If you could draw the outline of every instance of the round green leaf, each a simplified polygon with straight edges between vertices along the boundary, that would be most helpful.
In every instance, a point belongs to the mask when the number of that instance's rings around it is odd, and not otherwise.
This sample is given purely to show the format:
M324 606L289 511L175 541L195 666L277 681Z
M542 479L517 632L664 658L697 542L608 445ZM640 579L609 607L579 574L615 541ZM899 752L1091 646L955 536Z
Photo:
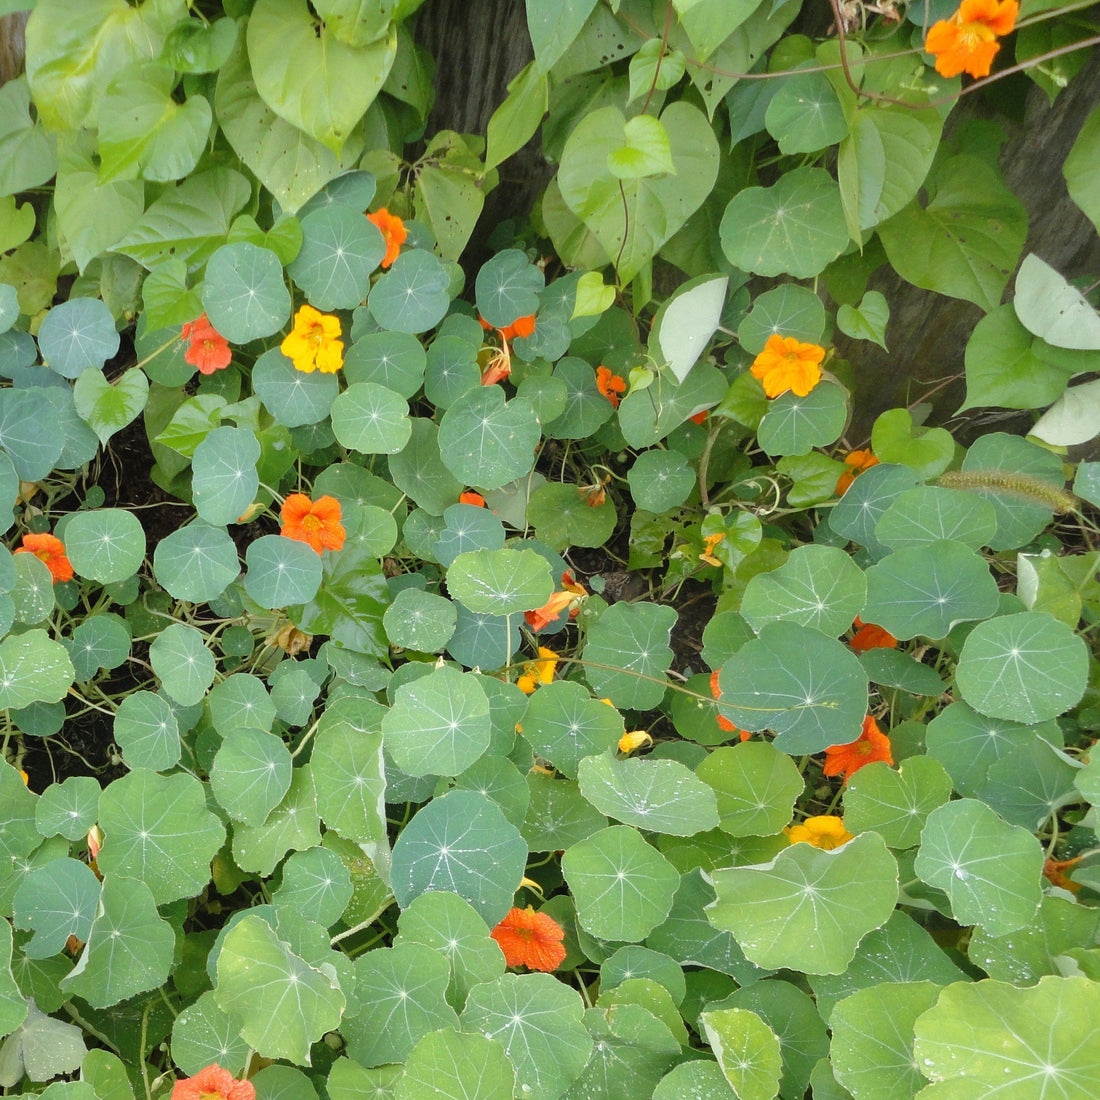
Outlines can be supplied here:
M679 1064L663 1077L653 1093L653 1100L682 1100L686 1095L696 1100L730 1100L731 1088L718 1064L713 1061L698 1059ZM773 1080L779 1080L777 1071ZM713 1035L709 1041L713 1043ZM756 1050L757 1058L760 1052Z
M203 785L186 772L164 776L142 769L127 774L111 783L101 795L99 823L107 839L98 860L105 877L112 873L143 881L158 904L198 895L210 879L210 862L224 841L225 831L219 820L206 807Z
M401 591L385 612L383 622L391 644L422 652L431 653L441 651L453 634L457 622L456 610L452 602L446 598L412 588Z
M163 629L150 646L149 660L165 691L171 699L183 706L190 706L200 702L213 681L215 674L215 659L205 644L203 633L194 627L174 622Z
M439 430L439 444L447 468L462 483L485 489L496 489L528 473L533 466L535 449L541 436L541 429L531 403L520 397L506 403L503 389L498 386L485 386L465 393L444 413Z
M506 615L540 608L548 601L553 591L553 584L547 559L533 550L496 549L472 551L458 555L448 569L447 580L449 593L471 611L499 615Z
M460 503L448 507L444 514L445 525L433 547L433 556L441 565L450 568L458 557L474 551L500 552L505 544L505 532L501 520L486 508L469 504ZM451 595L455 594L450 584ZM531 605L541 607L541 603Z
M1046 613L1024 612L983 621L971 632L963 646L956 672L957 683L965 701L980 713L992 717L1034 723L1057 717L1078 702L1085 690L1088 672L1088 652L1085 643L1070 627Z
M381 385L407 399L411 398L425 381L425 370L428 357L421 342L413 335L400 332L379 332L359 337L345 351L343 373L349 385L367 382ZM441 342L438 338L432 345L433 349ZM434 400L429 393L429 400Z
M286 270L310 302L319 310L353 309L365 299L370 288L370 276L385 256L386 246L381 233L362 213L341 204L334 204L311 211L301 219L303 242L300 252Z
M427 1096L453 1100L512 1100L516 1083L516 1074L500 1042L478 1034L463 1034L441 1029L425 1035L407 1056L404 1075L398 1084L394 1100L419 1100Z
M100 882L85 863L65 857L31 869L15 892L12 904L15 927L34 930L32 937L21 949L28 959L45 959L62 951L69 936L74 935L83 942L88 939L100 896Z
M19 709L36 702L56 702L62 700L74 680L74 670L67 651L60 643L48 637L44 630L34 629L18 635L10 635L0 642L0 707Z
M812 974L842 972L854 956L861 937L885 923L896 905L898 894L898 867L878 833L865 833L829 852L805 843L791 845L768 863L711 871L717 900L707 908L707 915L715 926L732 932L749 960L765 967L791 967Z
M342 836L355 841L369 851L380 850L385 853L388 843L384 804L386 782L381 733L377 731L378 720L362 715L353 721L340 720L324 724L316 739L311 762L320 810L327 825Z
M159 541L154 552L153 567L156 579L173 598L199 604L216 599L240 573L240 565L235 544L223 527L196 520L185 527L175 530Z
M31 553L13 554L13 571L15 575L15 583L11 591L12 609L8 614L9 626L12 613L19 622L33 625L42 623L54 608L55 602L52 577L44 563Z
M679 882L679 876L671 864L634 829L623 826L611 826L570 847L562 858L562 871L577 905L578 919L585 931L604 940L640 941L668 917Z
M874 533L877 539L892 550L899 550L950 539L976 550L988 544L996 529L996 516L991 503L972 493L933 486L922 486L900 493L887 508L875 526Z
M687 836L713 828L719 823L714 791L684 765L672 760L617 759L608 753L582 759L577 770L581 794L603 814L625 824L656 833Z
M769 290L755 298L751 309L738 328L738 340L748 355L759 355L771 335L780 335L811 343L820 343L825 329L825 310L820 298L811 289L789 282Z
M645 710L655 707L664 695L666 687L665 672L672 660L672 652L668 645L669 636L676 619L675 610L666 606L643 602L629 603L624 601L611 605L589 630L584 652L585 674L597 695L609 697L616 707Z
M27 389L0 389L0 448L6 451L20 479L26 481L37 481L48 476L61 453L64 443L57 414L44 390L40 386Z
M912 1052L912 1028L917 1019L935 1003L942 989L931 982L886 983L857 991L838 1003L830 1019L833 1036L830 1052L835 1078L861 1100L893 1100L901 1096L915 1096L926 1081Z
M252 503L258 490L259 482L257 463L262 449L254 433L248 429L223 426L212 430L196 448L193 457L193 489L195 506L200 518L215 526L236 522Z
M271 728L276 716L276 708L261 680L250 674L238 672L216 685L207 698L211 724L223 735L236 726L245 726L266 730Z
M516 616L495 616L483 613L471 612L460 603L456 605L457 620L456 629L446 647L447 653L461 664L468 667L497 668L507 663L519 648L522 638Z
M846 744L858 737L867 706L867 678L856 656L838 641L791 622L765 624L758 638L739 649L721 668L719 684L722 694L719 710L738 728L754 731L770 729L776 733L775 747L790 754L819 752L831 745Z
M527 778L530 799L522 831L532 851L556 851L588 837L608 825L607 819L582 797L575 782L561 778L546 777L537 771L530 771Z
M492 927L501 920L511 906L513 895L524 870L528 846L492 800L474 792L454 791L429 802L413 818L399 836L393 848L392 887L397 904L406 908L413 899L430 890L447 890L465 898Z
M959 982L945 989L934 1006L915 1021L914 1058L933 1082L974 1084L973 1097L996 1094L1004 1100L1063 1097L1067 1100L1088 1100L1100 1086L1100 1038L1090 1024L1100 1004L1100 986L1086 978L1046 976L1028 989L997 981Z
M425 370L424 387L425 396L439 409L445 410L465 393L480 386L481 370L476 358L479 345L471 343L462 337L453 335L440 335L432 343L428 350Z
M53 783L43 792L35 805L35 822L37 830L43 837L62 836L69 840L77 840L85 836L90 826L95 823L98 811L98 802L101 788L97 780L89 776L71 776L58 783Z
M137 691L125 697L116 710L113 731L128 768L146 768L153 771L165 771L179 762L181 751L177 718L171 706L162 696L146 691Z
M87 369L101 370L106 362L118 352L120 340L110 309L98 298L71 298L52 308L43 319L38 331L39 346L44 363L67 379L74 379Z
M475 292L478 311L488 324L496 328L504 328L520 318L535 314L539 306L538 294L544 288L545 278L542 271L529 260L525 252L517 249L511 249L496 254L479 269L475 284Z
M259 357L253 368L252 382L255 393L280 424L292 428L319 422L327 416L339 391L339 383L336 375L319 372L307 373L296 370L291 361L277 348L272 348Z
M409 440L412 431L408 405L400 396L384 386L368 381L353 384L335 399L331 407L332 428L337 440L345 447L366 454L395 454L401 451Z
M389 468L394 484L422 509L434 516L441 516L446 508L457 500L464 483L458 480L440 455L439 430L432 421L415 417L412 422L412 434L409 442L400 453L389 457Z
M933 639L943 639L957 623L987 618L995 614L999 600L998 586L985 561L975 551L960 543L944 540L903 548L889 555L866 571L867 601L861 613L867 621L876 623L902 641L921 635Z
M723 251L733 266L765 276L791 275L797 278L813 278L843 251L849 239L837 185L823 168L804 167L783 173L771 188L751 187L738 192L729 203L722 218L720 230Z
M434 327L445 315L450 303L449 287L450 279L446 268L435 255L422 249L410 249L402 251L389 270L374 285L370 292L368 303L371 315L383 330L417 334Z
M488 747L490 738L489 704L484 692L475 676L444 666L398 688L394 703L381 722L386 748L399 767L408 774L416 776L429 774L453 776L463 771L482 755Z
M777 834L791 819L795 800L803 791L806 782L790 757L766 742L750 741L727 747L718 747L696 769L697 776L710 786L716 794L720 829L733 836L764 836Z
M886 549L877 539L875 533L876 525L889 506L905 491L918 486L919 479L909 467L881 463L866 471L857 478L829 513L828 524L832 531L865 547L877 558L885 555Z
M280 1058L309 1065L311 1044L339 1025L346 1001L330 966L327 973L308 964L258 916L246 915L227 932L217 959L217 981L214 992L218 1005L240 1021L240 1035L263 1057Z
M1079 800L1075 780L1081 769L1077 762L1041 738L1037 737L1026 744L1013 749L989 768L988 781L981 792L981 798L1012 824L1021 825L1035 831L1040 830L1049 817L1065 804Z
M971 798L947 803L931 812L925 825L914 867L921 880L947 893L954 916L960 924L980 924L990 935L1000 935L1020 929L1033 920L1041 899L1040 874L1044 855L1037 839L1025 828L1008 824L987 805Z
M769 132L777 141L780 151L785 154L811 153L841 142L848 135L848 125L842 105L826 74L821 72L801 74L794 72L783 81L768 105L765 114L765 124Z
M580 762L584 757L605 752L617 743L624 731L623 719L615 709L595 699L579 683L559 681L541 687L532 695L522 722L523 735L537 754L545 758L564 775L575 777Z
M879 834L890 847L900 849L913 847L919 842L921 830L929 813L949 801L951 794L951 780L943 766L931 757L916 756L906 759L897 771L880 761L860 769L850 778L844 801L844 819L846 828L855 833L873 830Z
M75 629L71 641L70 652L79 681L88 679L101 669L107 670L117 668L130 654L132 637L130 629L125 620L108 612L91 615Z
M685 457L677 451L647 450L639 455L628 472L628 479L634 500L638 507L657 514L665 512L684 503L696 484L696 475Z
M203 289L203 307L212 325L229 343L242 344L275 334L290 317L291 299L284 280L282 266L274 252L247 242L221 245L213 254L207 264Z
M271 609L306 603L316 595L322 579L322 558L308 544L278 535L265 535L250 543L246 552L247 571L244 578L245 589L249 596L263 607Z
M537 538L552 548L563 551L571 546L592 547L602 546L611 537L617 522L616 510L610 496L598 507L592 507L575 486L551 481L537 487L529 496L527 516L529 523L534 526Z
M788 621L812 628L825 635L840 635L863 610L867 589L864 574L845 551L829 546L806 545L793 550L786 562L777 569L754 576L746 587L742 601L741 613L756 632L769 622ZM881 622L868 614L869 621Z
M776 1096L781 1072L780 1044L775 1034L755 1012L739 1008L718 1008L701 1013L699 1022L705 1036L713 1050L727 1082L739 1100L770 1100Z
M563 439L584 439L591 435L602 425L612 417L614 410L609 400L598 390L595 370L585 361L574 357L565 357L556 364L552 378L564 387L564 406L555 417L544 426L548 438ZM526 379L522 391L525 396L530 387Z
M194 1075L210 1064L217 1063L235 1075L243 1068L251 1049L247 1041L242 1038L237 1022L217 1005L214 990L207 990L181 1011L172 1024L171 1041L172 1060L186 1074Z
M554 1100L562 1095L581 1074L593 1049L593 1042L582 1022L584 1007L578 992L548 974L506 974L473 987L461 1019L463 1033L481 1034L502 1044L516 1072L517 1094L535 1100Z
M817 384L804 398L789 391L769 402L768 408L758 427L758 437L760 444L769 455L804 455L816 447L828 446L838 439L847 421L847 395L843 388L828 382Z
M211 769L211 787L218 802L230 817L252 826L262 825L274 808L282 801L290 786L292 774L292 762L289 752L281 738L262 730L245 726L240 728L230 728L215 757Z
M136 573L144 558L146 546L145 534L137 517L131 512L121 509L100 509L74 513L67 523L63 534L66 551L75 571L83 577L106 584L124 580Z
M284 907L299 913L309 913L310 919L326 928L335 923L344 911L353 894L350 873L339 856L328 848L316 847L306 851L293 853L284 864L282 883L272 896L272 902L277 908Z

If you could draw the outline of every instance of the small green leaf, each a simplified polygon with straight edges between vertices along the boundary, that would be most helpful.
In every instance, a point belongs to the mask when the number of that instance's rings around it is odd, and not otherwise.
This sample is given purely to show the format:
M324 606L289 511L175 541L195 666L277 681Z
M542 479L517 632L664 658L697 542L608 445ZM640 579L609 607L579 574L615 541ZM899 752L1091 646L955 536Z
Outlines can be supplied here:
M728 1083L740 1100L772 1100L777 1092L781 1069L780 1044L775 1034L756 1013L740 1008L718 1008L703 1012L700 1017L700 1024Z
M866 291L858 306L840 305L837 314L837 326L844 333L854 339L868 340L875 343L887 351L885 340L885 332L889 319L889 306L884 296L879 291Z
M38 331L39 347L45 364L66 378L74 379L88 369L101 370L107 360L113 357L119 349L120 339L110 311L101 300L89 298L72 298L57 305L46 314Z
M165 692L176 702L184 706L190 706L200 701L214 680L215 664L213 655L206 645L203 633L194 627L179 623L173 623L163 629L150 646L149 659L154 671L160 678Z
M95 432L101 443L106 444L110 438L133 421L146 406L149 386L148 380L142 370L136 367L123 373L114 383L110 383L99 370L86 370L77 378L73 395L77 413Z
M275 334L289 318L291 303L279 258L271 251L246 242L221 245L213 254L207 265L203 290L203 305L212 325L228 342L241 344Z

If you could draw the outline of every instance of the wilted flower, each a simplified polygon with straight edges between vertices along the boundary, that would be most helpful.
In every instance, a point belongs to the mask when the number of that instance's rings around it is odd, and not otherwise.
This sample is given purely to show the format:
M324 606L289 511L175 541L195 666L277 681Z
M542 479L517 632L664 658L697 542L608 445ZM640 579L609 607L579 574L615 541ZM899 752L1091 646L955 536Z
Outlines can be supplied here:
M573 581L571 572L567 570L562 577L562 590L554 592L543 607L525 613L525 620L533 631L537 632L545 628L549 623L558 619L563 611L588 594L586 589Z

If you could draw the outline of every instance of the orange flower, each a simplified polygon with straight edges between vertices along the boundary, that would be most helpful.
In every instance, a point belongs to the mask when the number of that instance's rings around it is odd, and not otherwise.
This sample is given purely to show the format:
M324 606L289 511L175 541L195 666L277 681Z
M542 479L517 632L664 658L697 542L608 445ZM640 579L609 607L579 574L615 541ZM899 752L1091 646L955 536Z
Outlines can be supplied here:
M709 410L704 410L691 416L688 419L692 422L698 425L702 425L709 415Z
M282 536L306 543L320 555L324 549L339 551L343 546L347 535L341 523L341 507L338 501L330 496L323 496L313 503L307 495L297 493L287 496L281 510Z
M526 338L532 335L536 326L536 315L532 314L527 316L518 318L510 324L496 330L504 341L510 341L518 338ZM478 321L482 328L487 331L491 331L495 328L479 314Z
M608 368L602 365L597 368L597 390L610 401L613 407L618 408L620 401L620 395L626 393L627 385L623 378L614 373Z
M563 589L553 593L547 603L543 607L525 613L525 619L535 632L542 630L551 622L557 620L563 611L579 599L587 596L586 589L573 581L571 572L567 571L562 576Z
M721 568L724 563L713 554L714 550L718 543L722 541L725 537L724 531L704 537L704 551L699 555L699 559L707 564Z
M1046 859L1042 869L1042 873L1052 885L1059 887L1072 893L1078 893L1082 887L1080 883L1075 882L1065 873L1082 861L1083 855L1072 859L1064 860L1058 860L1051 858Z
M1012 33L1019 8L1018 0L962 0L960 7L950 19L937 21L928 31L925 46L927 52L936 56L935 69L943 77L952 77L964 72L974 77L983 77L989 74L992 62L1000 47L997 38Z
M894 764L889 738L880 731L874 718L869 715L864 718L862 733L858 739L845 745L832 746L826 749L826 759L823 770L825 776L833 776L843 774L845 783L862 767L873 762L882 761L890 765Z
M750 739L751 735L750 731L740 730L723 715L717 714L717 721L719 728L725 732L734 733L739 733L740 741L744 742ZM714 670L710 677L710 688L712 696L716 701L720 699L722 693L719 686L719 670Z
M178 1081L174 1084L170 1100L255 1100L256 1092L251 1082L235 1079L229 1071L215 1063L204 1068L195 1076Z
M323 373L336 373L343 365L343 342L339 339L341 332L339 318L323 314L305 303L295 314L293 329L283 340L280 346L281 353L292 360L295 369L307 373L319 370Z
M401 218L388 212L387 208L381 208L374 213L366 215L368 221L375 225L382 233L386 247L386 251L380 266L384 269L389 268L397 258L401 247L406 241L408 234L404 224Z
M479 494L473 491L465 491L459 495L459 502L470 505L484 508L487 507L485 499Z
M802 823L788 826L783 829L791 845L804 842L823 850L832 850L854 838L844 827L842 818L831 815L820 815L806 818Z
M879 459L869 450L853 450L845 456L844 463L851 468L840 475L836 485L835 492L842 497L852 483L859 474L879 463Z
M532 694L540 684L550 684L553 680L557 663L560 658L559 654L548 648L540 646L538 651L539 659L526 663L523 672L517 679L517 686L526 694Z
M54 582L71 580L74 575L74 570L66 555L64 545L61 540L51 534L45 533L39 534L29 533L22 536L22 546L16 549L15 553L30 552L46 565Z
M189 347L184 356L185 362L198 368L199 372L205 375L209 375L228 366L233 356L227 340L215 330L204 311L195 321L183 324L180 338L189 340Z
M817 345L801 342L794 338L774 334L769 337L763 350L755 359L751 367L752 375L762 381L766 395L773 399L791 390L798 396L807 396L822 377L820 365L825 355L825 349Z
M526 909L512 908L501 922L490 933L504 953L507 967L525 966L532 970L549 972L555 970L565 958L566 951L563 945L564 931L549 915L535 912L529 905Z
M858 652L863 652L876 648L896 648L899 640L879 625L864 623L857 617L854 623L856 631L849 643L850 648Z

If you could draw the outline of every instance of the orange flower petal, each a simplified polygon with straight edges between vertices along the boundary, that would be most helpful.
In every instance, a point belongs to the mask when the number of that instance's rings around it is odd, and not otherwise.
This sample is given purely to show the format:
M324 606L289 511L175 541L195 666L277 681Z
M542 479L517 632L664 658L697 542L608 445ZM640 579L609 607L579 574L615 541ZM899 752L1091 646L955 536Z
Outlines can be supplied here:
M845 784L857 770L871 763L881 761L890 765L894 764L889 737L880 731L874 718L869 715L864 718L861 736L849 744L827 747L823 773L827 776L843 774Z
M384 269L389 268L397 258L401 247L407 239L407 230L401 218L392 214L385 208L381 208L377 211L366 215L368 221L375 225L382 233L386 247L386 251L380 265Z
M170 1100L255 1100L256 1092L251 1082L235 1079L232 1074L215 1063L202 1069L195 1076L178 1081L174 1084Z
M566 957L566 951L563 945L564 931L549 915L535 912L530 906L525 909L512 908L490 934L502 949L508 967L525 966L532 970L548 972L556 969Z

